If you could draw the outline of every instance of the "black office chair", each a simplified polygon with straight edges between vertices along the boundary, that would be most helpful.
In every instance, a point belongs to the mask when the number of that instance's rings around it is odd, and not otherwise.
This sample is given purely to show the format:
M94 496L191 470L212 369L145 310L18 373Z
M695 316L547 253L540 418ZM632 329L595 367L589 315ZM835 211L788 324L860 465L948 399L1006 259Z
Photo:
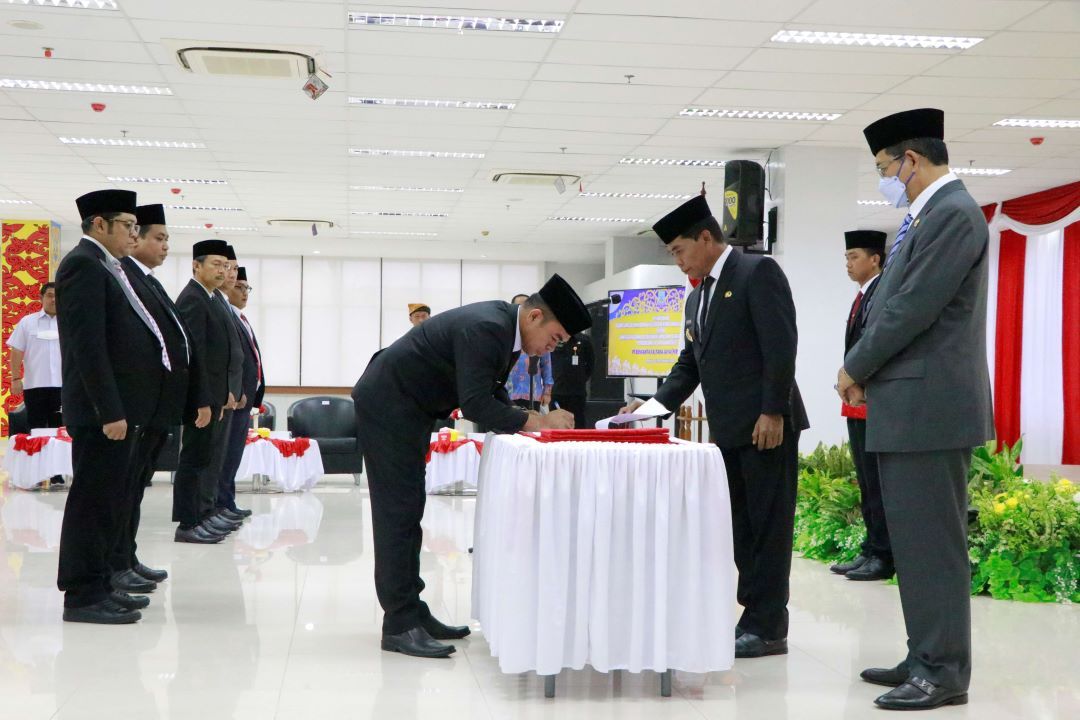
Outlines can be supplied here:
M275 430L276 422L276 409L274 405L268 401L263 401L262 405L263 411L258 414L257 426L260 428L266 428L271 430Z
M287 414L287 428L296 437L306 437L317 441L324 466L324 472L328 474L353 474L356 484L360 485L363 461L358 438L354 404L351 398L334 396L317 396L298 400L291 404Z
M28 418L25 403L21 403L9 413L8 417L9 427L9 436L13 436L17 434L29 434L30 430Z

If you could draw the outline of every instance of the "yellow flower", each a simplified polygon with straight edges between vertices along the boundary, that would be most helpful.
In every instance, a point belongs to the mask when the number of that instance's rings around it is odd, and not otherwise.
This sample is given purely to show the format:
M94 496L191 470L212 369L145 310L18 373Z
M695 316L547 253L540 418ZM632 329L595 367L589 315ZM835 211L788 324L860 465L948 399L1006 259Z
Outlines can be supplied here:
M996 502L1000 502L1004 500L1007 496L1007 494L1008 493L1002 492L995 495L994 499Z
M1058 480L1058 485L1064 488L1068 488L1071 487L1072 483L1068 478L1062 478Z
M1020 502L1015 497L1011 497L1005 502L1006 506L1010 509L1016 508Z
M1006 510L1006 506L1004 503L996 502L993 507L995 514L1003 514Z
M268 428L260 428L257 431L257 435L261 438L266 439L270 438L271 432Z

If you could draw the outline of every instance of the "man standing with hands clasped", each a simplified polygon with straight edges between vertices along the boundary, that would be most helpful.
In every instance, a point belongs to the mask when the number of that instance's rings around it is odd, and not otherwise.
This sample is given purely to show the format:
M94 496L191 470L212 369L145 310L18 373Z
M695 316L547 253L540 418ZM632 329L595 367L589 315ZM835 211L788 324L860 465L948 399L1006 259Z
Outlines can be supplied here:
M986 358L986 314L988 271L988 228L980 208L948 166L942 110L918 109L887 116L863 130L880 174L880 191L895 207L911 206L886 256L883 275L867 308L864 334L846 355L836 387L843 401L856 406L867 400L872 405L866 424L866 450L877 454L882 496L908 638L908 654L895 668L869 668L860 675L866 681L896 688L874 700L880 708L913 711L966 702L971 670L970 567L967 546L967 476L972 448L993 437L991 393Z
M726 243L704 197L697 195L652 226L683 273L703 281L687 298L685 316L685 348L654 398L672 412L701 385L704 393L711 440L722 450L728 477L735 559L738 570L737 600L745 609L735 629L735 658L751 658L787 653L789 579L798 470L798 435L809 426L794 378L797 340L795 310L787 279L775 261L765 256L744 254ZM623 411L632 411L642 403L637 400Z

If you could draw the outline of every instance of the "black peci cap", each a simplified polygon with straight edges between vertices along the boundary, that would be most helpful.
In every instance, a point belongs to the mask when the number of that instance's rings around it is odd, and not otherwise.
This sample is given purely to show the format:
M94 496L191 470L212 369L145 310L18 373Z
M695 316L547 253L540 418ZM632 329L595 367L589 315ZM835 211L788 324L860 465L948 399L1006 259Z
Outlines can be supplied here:
M871 151L875 155L881 150L908 140L928 138L944 140L944 113L941 109L923 108L899 112L880 119L865 128L863 132Z
M237 270L237 281L248 281L248 279L246 271L246 267L240 266Z
M541 297L567 332L572 335L592 326L591 318L587 309L581 299L569 284L559 274L554 274L539 291Z
M151 204L136 207L135 212L138 224L143 227L151 225L167 225L162 204Z
M679 237L687 230L696 224L713 216L704 196L697 195L684 203L653 225L653 229L665 244L669 244Z
M227 251L228 245L224 240L216 239L210 239L196 242L192 249L192 256L195 258L212 255L227 257Z
M85 220L91 217L107 213L116 213L121 212L125 213L136 214L137 201L135 192L116 189L95 191L85 194L76 199L76 203L81 219Z
M859 249L865 249L869 251L884 254L885 246L887 235L885 232L872 230L856 230L845 232L845 236L846 250Z

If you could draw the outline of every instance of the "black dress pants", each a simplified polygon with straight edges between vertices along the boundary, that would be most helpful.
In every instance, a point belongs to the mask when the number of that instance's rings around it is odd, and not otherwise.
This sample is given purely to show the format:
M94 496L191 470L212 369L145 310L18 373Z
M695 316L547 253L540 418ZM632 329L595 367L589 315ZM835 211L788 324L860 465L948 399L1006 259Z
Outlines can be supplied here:
M250 421L250 407L233 412L226 435L223 468L219 476L218 490L215 507L236 510L236 475L241 462L246 443L248 430L251 426Z
M222 422L219 418L220 408L211 407L211 421L205 428L198 428L192 423L186 423L182 430L180 455L173 485L173 504L172 519L184 528L189 528L200 523L208 510L204 506L206 494L203 490L203 483L207 481L213 457L215 436L222 441ZM211 505L216 498L217 476L215 475L208 480L212 483Z
M722 450L728 476L735 560L738 571L737 600L745 608L738 624L744 631L769 640L786 639L788 631L789 580L792 552L794 515L798 476L798 433L793 431L786 418L782 445L771 450L759 451L752 445Z
M552 395L553 402L558 404L559 408L570 412L574 415L575 421L575 429L587 429L586 418L585 420L586 399L586 395Z
M39 387L25 390L23 396L26 409L28 425L31 429L42 428L57 428L63 425L61 413L61 387Z
M146 488L150 485L156 459L168 436L168 429L147 428L142 431L133 455L134 460L130 469L131 477L129 485L129 504L126 522L122 521L122 529L111 554L110 563L112 571L121 572L132 568L139 562L136 556L137 546L136 538L141 518L141 505Z
M860 490L860 507L867 534L861 548L861 554L865 557L876 557L892 564L893 559L882 499L880 477L876 455L865 450L866 420L848 418L847 423L852 457L855 465L857 478Z
M126 510L131 479L130 468L137 443L138 428L129 427L126 439L119 441L110 440L104 435L100 426L72 426L67 429L72 438L73 483L67 497L62 526L58 566L58 588L65 593L65 607L83 607L106 599L110 591L110 556L122 530L122 523L129 514Z

